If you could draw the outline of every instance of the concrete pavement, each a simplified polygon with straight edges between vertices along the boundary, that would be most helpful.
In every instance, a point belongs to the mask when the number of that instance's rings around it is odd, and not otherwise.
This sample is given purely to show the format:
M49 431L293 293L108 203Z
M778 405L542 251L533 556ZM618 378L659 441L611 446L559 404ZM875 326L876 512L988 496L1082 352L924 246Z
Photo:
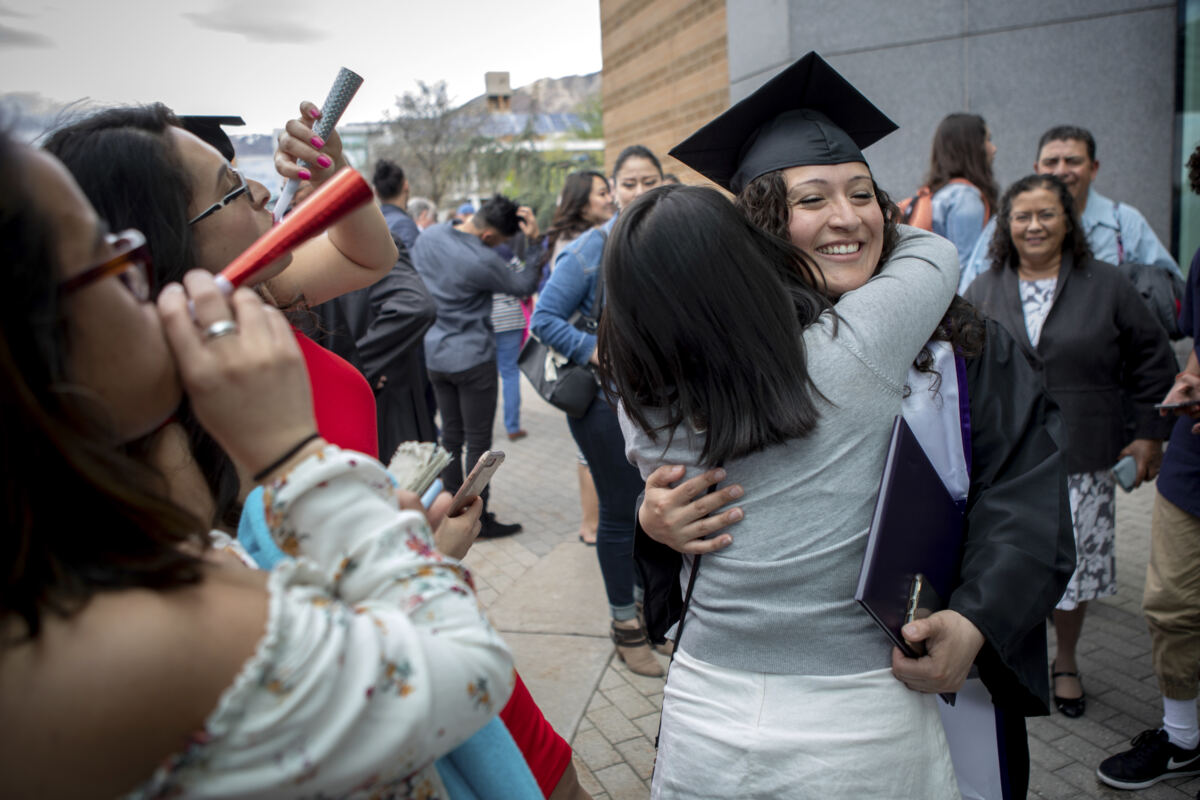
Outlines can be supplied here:
M522 425L531 435L515 443L507 440L498 412L494 447L507 451L507 462L493 480L491 507L503 522L522 522L525 532L506 539L476 542L466 560L475 574L481 602L514 651L518 670L547 718L575 750L575 762L584 785L598 800L643 800L647 797L664 680L632 675L613 654L606 601L594 549L578 542L579 508L575 471L576 449L562 413L540 400L527 384L522 386ZM1102 786L1093 775L1101 759L1128 746L1128 741L1140 731L1161 724L1161 705L1150 661L1150 642L1139 607L1149 546L1149 519L1154 487L1144 487L1127 496L1118 491L1117 520L1118 595L1091 604L1078 652L1089 707L1085 716L1074 721L1057 714L1029 720L1032 769L1030 797L1057 800L1084 798L1123 798L1143 800L1196 797L1200 778L1162 783L1141 792L1120 792Z

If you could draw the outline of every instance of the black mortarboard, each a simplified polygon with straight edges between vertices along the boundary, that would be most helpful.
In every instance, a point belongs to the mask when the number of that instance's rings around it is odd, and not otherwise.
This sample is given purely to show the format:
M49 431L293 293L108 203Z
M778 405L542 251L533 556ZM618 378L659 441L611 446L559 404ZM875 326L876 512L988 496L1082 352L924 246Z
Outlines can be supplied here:
M226 132L222 129L222 125L244 126L246 124L243 118L239 116L217 116L190 115L178 117L183 127L188 131L217 149L229 162L235 158L235 151L232 143Z
M794 166L865 161L860 150L899 128L815 52L810 52L670 150L669 154L728 190L737 193L750 181L768 172Z

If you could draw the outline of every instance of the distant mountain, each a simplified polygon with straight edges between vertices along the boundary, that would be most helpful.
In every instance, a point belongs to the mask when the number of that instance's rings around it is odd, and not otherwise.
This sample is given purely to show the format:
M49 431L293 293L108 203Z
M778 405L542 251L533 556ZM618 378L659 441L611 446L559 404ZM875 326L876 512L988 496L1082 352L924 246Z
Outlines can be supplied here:
M580 111L591 101L599 96L601 89L601 72L585 75L576 75L559 78L543 78L525 86L513 90L511 111L515 113L570 113ZM482 94L463 104L462 109L474 112L486 111L486 96Z

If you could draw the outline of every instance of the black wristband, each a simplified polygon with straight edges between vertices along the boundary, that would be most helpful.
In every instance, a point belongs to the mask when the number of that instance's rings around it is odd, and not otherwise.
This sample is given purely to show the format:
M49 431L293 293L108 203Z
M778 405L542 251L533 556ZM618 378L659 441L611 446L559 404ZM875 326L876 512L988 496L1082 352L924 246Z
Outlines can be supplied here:
M270 474L294 456L307 445L314 440L320 438L319 432L313 432L302 439L296 444L290 448L280 457L269 465L253 475L252 480L256 483L261 481Z

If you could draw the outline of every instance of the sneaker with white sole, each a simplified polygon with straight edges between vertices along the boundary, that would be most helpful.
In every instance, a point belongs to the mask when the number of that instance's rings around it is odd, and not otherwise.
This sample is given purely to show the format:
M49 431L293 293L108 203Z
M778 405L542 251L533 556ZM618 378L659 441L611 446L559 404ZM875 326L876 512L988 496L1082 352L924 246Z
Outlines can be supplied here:
M1105 759L1097 770L1097 777L1106 784L1121 789L1144 789L1163 779L1200 775L1200 746L1186 750L1170 742L1167 732L1161 729L1151 729L1141 733L1131 740L1131 749Z

